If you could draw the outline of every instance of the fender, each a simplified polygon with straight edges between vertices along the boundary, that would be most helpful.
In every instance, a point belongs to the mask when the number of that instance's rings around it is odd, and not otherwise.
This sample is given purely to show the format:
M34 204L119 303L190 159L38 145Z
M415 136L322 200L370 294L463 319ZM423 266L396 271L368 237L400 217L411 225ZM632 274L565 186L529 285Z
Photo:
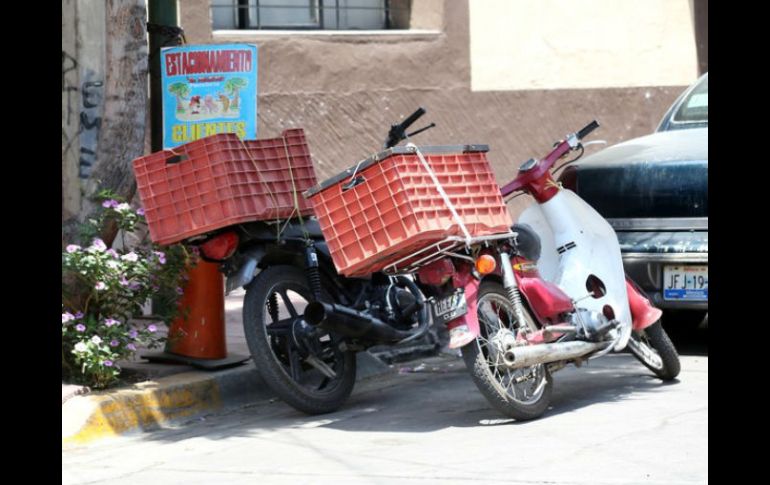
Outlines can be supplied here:
M661 318L663 311L653 306L650 302L627 275L626 277L626 287L629 300L629 304L632 320L632 329L637 332L643 330L658 321Z
M226 295L236 289L249 284L253 279L256 273L256 269L259 262L265 254L265 250L261 247L256 247L244 253L244 261L238 270L226 279Z
M522 294L533 310L534 316L541 325L548 319L556 317L561 313L571 311L573 307L572 300L555 285L540 278L536 265L531 262L519 257L514 257L512 261L514 265L514 274ZM463 316L446 324L450 335L449 348L459 348L474 340L480 334L480 330L477 312L477 300L480 281L475 278L467 265L463 265L458 272L453 275L453 284L455 288L463 286L469 311ZM493 274L501 276L499 263Z

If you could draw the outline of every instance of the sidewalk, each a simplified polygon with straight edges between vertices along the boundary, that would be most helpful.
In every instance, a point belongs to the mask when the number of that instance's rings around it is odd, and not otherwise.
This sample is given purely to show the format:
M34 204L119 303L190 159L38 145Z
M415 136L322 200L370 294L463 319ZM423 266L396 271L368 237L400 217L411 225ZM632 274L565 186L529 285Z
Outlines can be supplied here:
M245 339L242 321L242 304L245 290L239 289L234 291L225 298L226 340L226 344L228 355L235 354L249 357L249 350ZM189 365L183 365L152 363L139 357L145 352L155 352L163 349L139 349L133 360L117 362L123 370L123 375L133 380L140 381L165 377L186 372L199 370ZM76 385L62 383L62 405L67 400L75 396L89 393L89 389ZM167 330L166 325L159 325L159 329L164 335Z
M141 348L135 360L120 362L124 376L135 384L97 392L78 386L62 383L62 444L81 443L126 433L152 430L167 425L199 418L225 409L276 398L261 379L251 359L236 366L215 371L205 371L186 365L151 363L139 357L143 353ZM239 288L225 298L226 328L226 341L228 356L236 354L246 357L250 355L242 323L242 304L245 290ZM357 356L358 380L394 372L390 366L368 352L359 352Z

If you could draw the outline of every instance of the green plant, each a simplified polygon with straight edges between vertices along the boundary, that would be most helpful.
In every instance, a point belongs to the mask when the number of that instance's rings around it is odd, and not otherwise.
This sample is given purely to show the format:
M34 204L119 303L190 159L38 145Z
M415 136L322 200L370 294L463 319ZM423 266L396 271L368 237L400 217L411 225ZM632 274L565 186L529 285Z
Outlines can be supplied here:
M186 279L185 268L192 264L196 256L182 244L161 247L143 241L131 248L127 248L125 235L136 231L137 226L144 223L143 209L133 210L129 204L119 201L108 193L102 193L99 198L103 200L100 210L82 226L80 244L68 244L62 254L62 355L63 377L98 388L103 388L115 382L121 370L116 362L131 356L138 346L155 347L161 342L155 325L139 326L132 323L132 318L141 313L142 306L151 296L164 295L168 301L159 317L167 324L177 315L177 299L183 292L183 283ZM122 232L122 250L115 250L95 235L108 224L115 224Z

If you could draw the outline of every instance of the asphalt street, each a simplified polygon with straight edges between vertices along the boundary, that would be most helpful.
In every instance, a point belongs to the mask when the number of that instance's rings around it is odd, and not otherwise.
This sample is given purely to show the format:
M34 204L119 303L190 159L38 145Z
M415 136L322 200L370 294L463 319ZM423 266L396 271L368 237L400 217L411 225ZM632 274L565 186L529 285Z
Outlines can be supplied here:
M313 418L301 414L279 401L266 401L154 432L106 440L83 446L62 448L62 484L145 484L364 483L380 484L395 483L621 484L700 484L708 482L708 356L696 352L682 357L682 373L674 383L662 383L628 354L611 355L594 360L579 369L571 366L557 373L551 407L538 421L516 422L504 418L489 407L472 382L461 359L435 358L407 363L392 374L360 382L347 404L338 412Z

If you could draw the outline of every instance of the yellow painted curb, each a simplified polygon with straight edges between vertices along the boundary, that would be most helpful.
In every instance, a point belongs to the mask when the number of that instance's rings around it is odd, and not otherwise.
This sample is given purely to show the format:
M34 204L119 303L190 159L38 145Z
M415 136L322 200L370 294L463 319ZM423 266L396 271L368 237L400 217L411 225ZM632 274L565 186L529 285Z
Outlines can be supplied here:
M119 435L133 430L153 428L161 424L207 412L221 409L222 405L219 387L215 379L198 373L185 373L139 384L131 388L99 394L70 398L62 407L62 444L76 443L80 444L106 437Z

